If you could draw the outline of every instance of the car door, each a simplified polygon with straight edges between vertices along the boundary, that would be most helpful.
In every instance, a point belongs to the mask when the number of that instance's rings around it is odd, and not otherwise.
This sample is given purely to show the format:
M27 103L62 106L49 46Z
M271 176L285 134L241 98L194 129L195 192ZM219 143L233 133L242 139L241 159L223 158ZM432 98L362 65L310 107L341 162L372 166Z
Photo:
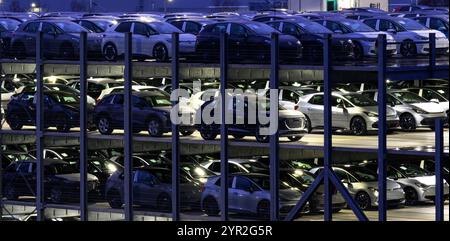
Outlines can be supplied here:
M232 56L229 57L242 58L244 58L249 56L252 55L252 50L254 49L251 49L247 42L248 32L246 28L240 24L235 23L231 23L230 29L229 34L230 32L229 39L229 49Z
M63 50L61 47L62 41L64 41L62 33L53 25L49 23L43 21L42 26L42 30L41 30L44 34L44 55L58 56Z
M154 177L150 172L143 170L136 170L138 171L134 171L133 184L133 197L136 204L145 205L152 205L156 202L155 197L155 190L154 188L156 184L155 181Z
M324 107L324 98L323 94L317 94L319 95L315 95L308 101L309 105L307 106L305 111L309 118L313 127L316 126L323 126L324 121L323 117Z
M199 33L202 28L201 24L190 21L185 21L183 30L185 33L190 33L196 35Z
M123 22L119 24L113 32L107 34L106 36L107 40L110 40L114 42L118 51L118 54L124 53L124 43L125 45L124 38L124 33L126 33L131 32L132 28L132 22Z
M21 39L24 45L24 50L28 55L35 56L36 50L36 35L37 33L40 29L41 23L39 22L31 22L24 27L22 34L23 35Z
M255 209L256 211L257 201L258 201L255 194L256 190L255 186L251 180L246 177L240 176L236 176L235 179L233 191L231 193L233 199L235 199L236 209L247 212L254 212Z
M300 102L299 101L300 96L295 92L291 90L287 89L281 89L280 98L281 96L279 103L282 107L287 109L294 110L296 105Z
M349 125L349 113L347 109L345 108L350 107L346 105L345 100L341 98L336 96L332 96L332 119L333 127L343 128L347 128Z
M123 128L124 124L123 122L124 120L124 113L123 115L124 107L124 98L123 94L116 94L113 99L111 103L105 103L106 105L106 110L109 114L111 118L111 123L114 127L119 128Z
M151 49L153 48L154 40L154 32L153 35L150 33L146 24L139 22L134 22L133 27L133 54L148 56L152 56L152 53Z
M142 98L133 95L132 98L132 103L133 107L132 111L133 117L133 121L134 129L138 129L145 128L148 115L149 115L149 108L151 107L149 103Z
M449 33L449 27L448 23L445 23L442 19L436 18L429 18L429 28L439 31L445 34L447 37L448 39Z

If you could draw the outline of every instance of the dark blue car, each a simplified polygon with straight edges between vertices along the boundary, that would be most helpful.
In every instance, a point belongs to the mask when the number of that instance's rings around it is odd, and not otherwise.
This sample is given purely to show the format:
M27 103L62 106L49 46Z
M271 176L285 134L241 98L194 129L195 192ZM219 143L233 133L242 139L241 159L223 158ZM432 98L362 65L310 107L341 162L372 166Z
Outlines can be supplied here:
M157 90L148 90L150 91L137 92L133 92L132 100L133 132L137 133L141 131L148 131L151 137L159 137L166 133L171 131L171 122L170 118L171 102L168 96ZM100 133L106 135L108 135L112 133L114 129L124 129L124 93L114 93L103 98L96 106L94 112L94 119ZM182 130L182 134L187 131L191 134L195 131L194 127L185 126L181 128Z
M79 96L70 93L58 91L44 91L44 121L45 127L56 127L59 132L67 132L72 128L79 127L79 121L80 114L79 110L80 102ZM8 105L6 113L6 121L12 130L20 130L24 125L35 126L36 124L36 108L35 91L23 92L12 97ZM92 105L88 105L88 113L92 113L93 107ZM90 124L90 130L94 129L94 125ZM87 121L91 123L93 121ZM91 117L87 119L92 119Z

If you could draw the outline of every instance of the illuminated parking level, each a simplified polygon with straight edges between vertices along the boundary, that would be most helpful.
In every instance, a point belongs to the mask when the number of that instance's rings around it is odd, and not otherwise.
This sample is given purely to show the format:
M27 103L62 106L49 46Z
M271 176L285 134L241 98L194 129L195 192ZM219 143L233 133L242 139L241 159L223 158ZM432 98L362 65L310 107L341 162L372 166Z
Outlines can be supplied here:
M1 68L0 188L1 219L27 221L117 221L225 220L354 221L417 221L448 220L449 175L448 100L448 73L449 69L448 34L441 29L432 30L420 17L440 14L444 9L422 10L412 17L363 8L334 13L255 12L250 15L242 13L186 14L105 14L101 16L73 13L47 13L40 16L29 14L17 19L5 13L0 14L0 30L5 22L18 28L2 30ZM172 114L181 112L194 121L202 114L202 121L194 123L175 123ZM278 128L268 134L261 131L275 123ZM383 29L382 21L390 22L392 29ZM207 115L220 122L209 123L203 117ZM187 95L173 99L177 90ZM407 40L409 35L420 36L414 40ZM227 122L226 113L233 117L231 123Z

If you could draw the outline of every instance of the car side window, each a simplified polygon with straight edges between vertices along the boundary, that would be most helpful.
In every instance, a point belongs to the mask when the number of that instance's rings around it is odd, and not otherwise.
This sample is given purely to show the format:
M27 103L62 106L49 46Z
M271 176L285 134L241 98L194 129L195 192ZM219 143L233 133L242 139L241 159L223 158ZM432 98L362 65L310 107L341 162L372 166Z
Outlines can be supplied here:
M426 26L427 20L427 18L425 17L420 17L422 18L418 18L416 21L425 26Z
M24 29L25 32L34 33L38 32L38 31L40 24L39 22L32 22L28 24Z
M243 172L236 164L230 163L228 165L229 172L232 173L236 173Z
M278 30L281 23L279 22L271 22L269 23L265 23L268 25L273 28Z
M113 101L113 104L119 105L123 105L124 104L124 100L123 95L116 95Z
M133 107L143 107L148 106L148 103L142 98L140 98L136 96L132 96L132 101Z
M247 178L241 177L237 176L239 177L236 177L235 188L239 190L248 191L250 191L252 187L252 183Z
M146 36L150 34L148 31L148 29L146 25L142 23L136 22L134 25L134 33L139 35Z
M231 176L228 180L228 188L232 188L234 178L232 177ZM215 185L220 187L221 185L221 180L219 177L215 183Z
M87 88L89 93L89 91L100 91L104 89L104 87L105 86L94 83L89 83Z
M282 99L288 101L295 103L298 103L299 99L299 95L296 93L290 90L285 90L287 89L283 90Z
M186 22L185 31L187 33L198 33L201 29L201 25L197 23L191 22Z
M208 169L214 172L220 172L220 162L213 162L209 167Z
M448 31L448 29L444 22L442 20L434 18L431 18L430 21L430 28L433 29L443 31L441 30Z
M173 21L175 22L171 22L171 24L181 30L182 30L183 24L185 22L181 21Z
M363 93L362 94L362 95L372 100L376 99L374 98L375 94L374 92L365 92Z
M318 105L322 105L324 104L323 95L316 95L312 97L309 102L311 104Z
M146 171L140 170L136 172L136 177L134 179L135 183L139 183L143 184L152 185L155 183L154 176L150 173Z
M236 37L244 37L247 33L247 31L242 25L233 23L231 25L230 34L231 36Z
M344 31L339 24L335 23L336 22L326 21L326 27L332 31L333 32L339 31L344 32Z
M347 173L341 170L335 170L336 175L338 176L340 180L343 180L349 182L351 181Z
M401 178L400 172L399 174L398 171L391 167L388 167L387 170L387 176L388 178L396 180L397 179Z
M221 24L217 24L213 27L212 32L212 33L219 34L222 32L226 32L227 28L227 25L229 24L225 23L219 23Z
M364 23L370 27L374 29L376 29L376 25L377 21L376 19L368 19L370 20L365 20Z
M343 99L335 96L332 96L332 106L334 107L338 107L340 105L344 105L345 107L345 103Z
M123 33L128 32L130 32L132 23L130 22L123 22L125 23L121 23L116 27L115 32Z
M56 33L56 28L52 25L48 23L43 23L42 28L42 32L45 32L43 33L49 34Z

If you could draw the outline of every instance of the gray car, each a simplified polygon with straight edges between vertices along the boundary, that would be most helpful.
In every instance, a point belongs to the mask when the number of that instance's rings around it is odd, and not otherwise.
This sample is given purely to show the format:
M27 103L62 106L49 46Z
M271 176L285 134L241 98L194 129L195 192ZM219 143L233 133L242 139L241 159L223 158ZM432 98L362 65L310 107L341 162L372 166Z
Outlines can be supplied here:
M378 107L376 102L360 94L355 93L337 92L332 92L332 126L336 129L344 129L351 130L354 135L366 135L369 131L378 129ZM324 118L324 97L323 93L316 93L314 94L306 95L300 98L300 111L306 115L308 131L310 132L315 128L323 128ZM399 120L396 111L391 108L387 108L387 122L388 128L394 128L398 126Z
M427 100L414 93L403 90L387 90L387 102L399 115L401 129L407 131L412 131L419 127L429 127L433 130L435 118L441 118L445 119L447 117L443 108L438 104ZM378 90L369 90L361 93L365 96L376 101L378 97Z

